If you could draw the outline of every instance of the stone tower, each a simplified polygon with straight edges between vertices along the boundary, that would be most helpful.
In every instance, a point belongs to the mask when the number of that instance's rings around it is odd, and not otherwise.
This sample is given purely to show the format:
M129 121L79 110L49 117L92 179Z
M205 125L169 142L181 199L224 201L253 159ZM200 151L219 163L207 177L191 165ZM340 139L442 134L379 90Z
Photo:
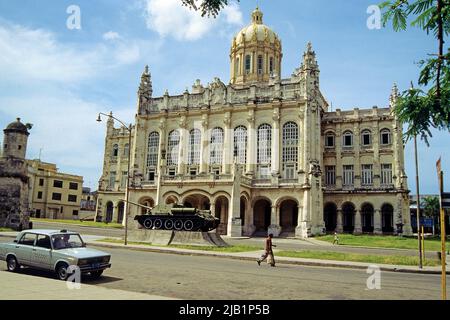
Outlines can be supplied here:
M3 150L0 160L0 227L9 227L18 230L27 229L30 227L29 218L29 201L28 197L29 193L27 166L25 158L26 154L27 142L29 134L29 130L32 126L29 124L23 124L18 117L16 122L10 123L4 131Z

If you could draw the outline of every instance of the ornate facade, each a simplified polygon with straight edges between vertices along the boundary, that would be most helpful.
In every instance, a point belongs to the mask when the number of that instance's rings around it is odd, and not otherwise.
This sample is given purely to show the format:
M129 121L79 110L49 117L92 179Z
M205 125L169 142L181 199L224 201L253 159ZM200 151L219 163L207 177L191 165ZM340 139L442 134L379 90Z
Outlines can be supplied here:
M172 96L166 91L163 97L153 97L152 81L147 67L142 75L138 95L136 120L132 130L132 144L128 145L128 129L115 127L111 117L107 125L103 171L100 181L97 208L97 220L122 221L125 209L124 201L128 175L128 150L131 150L130 202L150 206L162 203L179 203L212 211L222 221L218 232L232 236L265 234L269 231L278 236L308 237L332 231L362 233L397 233L402 226L403 233L411 233L408 200L408 191L405 173L401 123L392 115L391 106L399 94L394 86L389 107L331 112L327 102L320 90L319 69L312 46L308 44L300 67L287 79L281 79L282 45L277 35L263 24L263 13L258 8L253 12L251 24L239 32L233 41L230 53L231 79L227 86L218 77L204 87L198 79L190 92ZM132 217L146 209L131 204L129 213Z

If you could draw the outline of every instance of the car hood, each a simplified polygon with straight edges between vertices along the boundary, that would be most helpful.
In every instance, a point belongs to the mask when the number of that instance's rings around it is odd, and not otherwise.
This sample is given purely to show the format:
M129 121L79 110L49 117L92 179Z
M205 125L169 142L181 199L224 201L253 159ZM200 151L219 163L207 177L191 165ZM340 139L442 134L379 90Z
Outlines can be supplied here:
M110 256L110 254L102 251L83 247L84 248L73 248L57 250L54 252L65 255L81 259L88 258L103 256Z

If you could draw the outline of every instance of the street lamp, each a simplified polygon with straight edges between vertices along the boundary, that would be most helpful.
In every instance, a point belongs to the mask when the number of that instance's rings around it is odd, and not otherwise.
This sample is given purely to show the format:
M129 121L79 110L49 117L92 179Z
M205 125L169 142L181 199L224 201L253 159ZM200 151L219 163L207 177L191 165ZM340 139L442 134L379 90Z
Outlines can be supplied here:
M128 222L129 206L129 201L130 179L130 175L131 153L131 143L132 129L132 125L127 126L124 122L119 119L118 119L112 115L112 111L110 114L106 114L101 112L98 115L97 122L102 122L101 115L106 116L119 122L123 127L127 129L129 133L128 152L127 156L128 158L127 184L126 187L126 214L124 215L125 223L125 230L124 245L127 245Z

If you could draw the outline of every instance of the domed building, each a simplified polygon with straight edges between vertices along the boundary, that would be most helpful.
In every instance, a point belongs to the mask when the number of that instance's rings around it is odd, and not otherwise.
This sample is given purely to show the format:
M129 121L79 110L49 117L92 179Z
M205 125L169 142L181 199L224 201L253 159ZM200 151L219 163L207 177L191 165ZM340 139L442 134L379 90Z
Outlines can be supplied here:
M126 214L124 200L127 187L128 167L132 168L130 174L130 217L146 212L146 207L174 203L209 210L222 221L217 232L231 236L272 234L283 237L292 236L304 238L331 232L366 233L382 234L411 233L407 179L405 174L401 123L392 115L391 108L399 95L395 86L391 92L389 107L332 111L320 89L320 71L312 45L308 42L299 67L287 78L282 78L282 44L277 34L263 23L263 14L258 8L251 14L251 23L236 34L232 41L230 53L230 80L227 84L216 78L206 85L197 80L190 91L171 96L167 91L162 97L153 97L152 81L148 67L144 69L138 91L137 114L129 142L129 131L125 128L115 128L113 118L108 119L103 170L99 183L97 220L121 222ZM130 150L131 154L130 165L127 158Z

